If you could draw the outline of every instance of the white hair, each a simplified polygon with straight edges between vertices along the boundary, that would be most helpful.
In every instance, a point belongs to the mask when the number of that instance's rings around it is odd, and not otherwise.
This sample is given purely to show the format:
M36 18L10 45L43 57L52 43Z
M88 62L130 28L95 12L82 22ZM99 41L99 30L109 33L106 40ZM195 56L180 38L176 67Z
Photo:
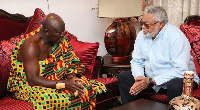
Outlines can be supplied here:
M144 11L144 13L149 14L154 14L155 15L155 19L158 21L162 22L162 20L165 24L168 23L168 17L166 11L163 7L159 6L149 6L151 7L146 7Z

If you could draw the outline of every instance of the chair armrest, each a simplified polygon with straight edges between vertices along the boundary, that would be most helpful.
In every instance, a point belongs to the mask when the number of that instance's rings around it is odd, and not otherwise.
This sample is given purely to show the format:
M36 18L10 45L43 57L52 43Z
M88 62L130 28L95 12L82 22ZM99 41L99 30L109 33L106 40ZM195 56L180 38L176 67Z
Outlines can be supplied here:
M104 58L101 56L97 56L95 60L98 61L97 72L97 78L102 78L103 73L102 72L104 62Z

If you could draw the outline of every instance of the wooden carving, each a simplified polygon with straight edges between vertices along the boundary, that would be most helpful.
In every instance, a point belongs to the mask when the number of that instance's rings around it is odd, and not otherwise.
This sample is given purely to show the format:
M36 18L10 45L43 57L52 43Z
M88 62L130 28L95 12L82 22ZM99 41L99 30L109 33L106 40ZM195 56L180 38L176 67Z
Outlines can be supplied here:
M7 12L2 9L0 9L0 17L4 17L10 19L14 21L21 22L30 22L30 21L32 17L33 16L29 17L25 17L24 15L16 13L17 14L11 14Z
M200 20L200 16L198 15L191 15L185 18L187 19L184 20L184 24L190 25L189 24L193 21L195 21Z

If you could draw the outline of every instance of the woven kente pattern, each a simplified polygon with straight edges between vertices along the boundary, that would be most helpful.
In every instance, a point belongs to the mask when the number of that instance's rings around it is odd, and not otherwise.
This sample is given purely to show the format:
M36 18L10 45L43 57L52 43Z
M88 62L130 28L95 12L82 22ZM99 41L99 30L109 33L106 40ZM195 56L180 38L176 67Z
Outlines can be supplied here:
M104 84L94 80L88 80L85 76L81 76L82 81L85 88L86 88L85 91L86 95L82 96L74 96L73 92L72 92L68 90L60 90L49 88L38 86L30 86L28 83L24 69L23 63L17 61L17 57L20 47L29 36L36 34L40 31L39 27L38 29L28 34L26 34L25 38L17 45L13 52L11 56L11 69L10 76L8 82L7 88L11 93L12 91L13 97L14 97L21 100L27 101L33 104L35 110L36 109L56 109L79 110L90 110L94 109L96 101L96 95L97 93L101 93L106 91L105 85ZM40 69L39 76L44 77L48 79L55 80L61 80L65 79L64 75L73 73L82 75L84 72L84 65L81 64L79 59L72 50L71 46L65 38L64 38L62 42L63 43L57 44L55 45L52 50L49 56L51 56L42 61L39 61L39 67Z

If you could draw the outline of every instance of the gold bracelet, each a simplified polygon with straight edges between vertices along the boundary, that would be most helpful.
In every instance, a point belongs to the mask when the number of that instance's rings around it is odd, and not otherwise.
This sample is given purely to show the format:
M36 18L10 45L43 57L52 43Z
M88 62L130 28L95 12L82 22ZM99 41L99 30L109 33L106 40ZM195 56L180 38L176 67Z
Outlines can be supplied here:
M56 89L60 89L65 88L65 84L63 79L63 83L57 83L58 81L56 83Z

